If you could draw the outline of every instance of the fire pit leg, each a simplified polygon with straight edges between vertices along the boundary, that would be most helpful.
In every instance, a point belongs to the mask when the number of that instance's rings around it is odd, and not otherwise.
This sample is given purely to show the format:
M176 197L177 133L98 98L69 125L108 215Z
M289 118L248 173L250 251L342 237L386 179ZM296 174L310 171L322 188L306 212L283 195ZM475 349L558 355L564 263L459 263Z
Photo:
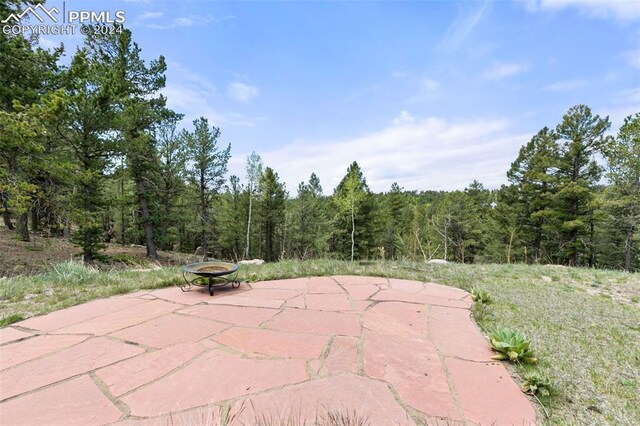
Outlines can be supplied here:
M208 288L210 296L213 296L214 294L214 288L213 279L212 277L208 277Z

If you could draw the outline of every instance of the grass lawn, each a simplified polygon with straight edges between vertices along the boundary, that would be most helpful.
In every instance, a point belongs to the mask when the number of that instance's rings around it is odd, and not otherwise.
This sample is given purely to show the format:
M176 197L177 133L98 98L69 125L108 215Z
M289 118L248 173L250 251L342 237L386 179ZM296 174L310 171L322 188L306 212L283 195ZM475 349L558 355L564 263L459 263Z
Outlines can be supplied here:
M539 361L534 370L551 380L552 394L542 399L550 424L638 424L640 417L640 274L553 266L503 265L428 265L417 263L383 261L353 262L318 260L304 262L292 261L241 268L240 279L252 281L281 278L345 274L383 276L441 283L466 289L479 288L487 291L491 299L487 309L475 311L477 320L484 330L507 326L522 332L530 338L533 350ZM179 284L182 279L179 268L171 267L146 271L124 271L102 272L74 263L64 263L43 274L0 279L0 325L4 326L28 317L42 314L97 298L143 289L156 288ZM521 367L516 367L521 375L526 371Z

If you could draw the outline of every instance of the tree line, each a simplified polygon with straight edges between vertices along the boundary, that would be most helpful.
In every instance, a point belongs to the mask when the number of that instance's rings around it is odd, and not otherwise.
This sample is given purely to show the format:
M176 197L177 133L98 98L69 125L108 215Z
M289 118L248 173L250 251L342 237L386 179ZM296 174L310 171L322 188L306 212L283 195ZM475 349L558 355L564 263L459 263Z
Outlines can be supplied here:
M358 164L354 161L337 187L326 194L316 172L291 192L255 151L246 160L246 176L226 176L232 145L224 144L220 129L201 116L188 130L179 128L184 116L168 108L161 91L165 84L165 58L145 61L129 30L123 29L119 34L86 36L85 44L75 52L68 65L61 65L62 48L46 51L22 36L0 34L0 196L3 224L25 242L35 233L67 238L79 246L86 262L100 259L106 243L145 245L149 258L157 258L159 249L201 253L206 257L234 260L259 257L269 261L296 258L447 260L466 263L499 262L552 263L639 271L640 169L640 112L628 117L614 135L608 117L599 117L583 104L570 108L555 127L545 127L523 146L507 173L509 183L491 191L475 180L462 191L405 191L396 182L384 193L372 193ZM0 17L16 11L4 4L0 6Z

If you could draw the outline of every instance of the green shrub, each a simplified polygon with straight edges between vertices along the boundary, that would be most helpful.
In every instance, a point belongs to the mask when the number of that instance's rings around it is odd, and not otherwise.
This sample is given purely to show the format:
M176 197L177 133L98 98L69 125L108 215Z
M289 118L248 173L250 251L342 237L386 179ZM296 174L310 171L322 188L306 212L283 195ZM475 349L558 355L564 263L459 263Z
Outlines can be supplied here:
M493 350L499 353L491 358L498 360L509 360L513 362L528 363L536 363L538 359L534 357L530 347L530 342L523 333L506 327L505 328L497 329L489 333L489 338Z
M522 391L528 394L536 396L545 396L545 397L550 395L551 386L550 382L546 377L534 371L524 373L524 381L521 387Z
M487 291L483 289L475 288L471 290L471 296L473 301L482 304L487 304L491 303L491 299Z

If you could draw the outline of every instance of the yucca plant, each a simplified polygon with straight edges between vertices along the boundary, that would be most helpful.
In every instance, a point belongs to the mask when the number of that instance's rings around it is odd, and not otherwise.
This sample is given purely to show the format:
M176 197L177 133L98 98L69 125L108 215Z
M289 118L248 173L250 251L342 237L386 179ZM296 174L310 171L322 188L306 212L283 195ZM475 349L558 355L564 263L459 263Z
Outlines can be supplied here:
M509 360L513 362L528 363L536 363L538 359L534 357L530 347L530 342L523 333L506 327L490 332L488 336L493 350L499 353L491 358L498 360Z
M528 394L536 396L549 396L551 387L550 381L544 376L539 373L534 371L530 371L525 373L524 378L525 379L521 387L522 391Z
M487 291L483 289L475 288L471 290L471 297L473 301L482 304L487 304L491 302L491 299Z

